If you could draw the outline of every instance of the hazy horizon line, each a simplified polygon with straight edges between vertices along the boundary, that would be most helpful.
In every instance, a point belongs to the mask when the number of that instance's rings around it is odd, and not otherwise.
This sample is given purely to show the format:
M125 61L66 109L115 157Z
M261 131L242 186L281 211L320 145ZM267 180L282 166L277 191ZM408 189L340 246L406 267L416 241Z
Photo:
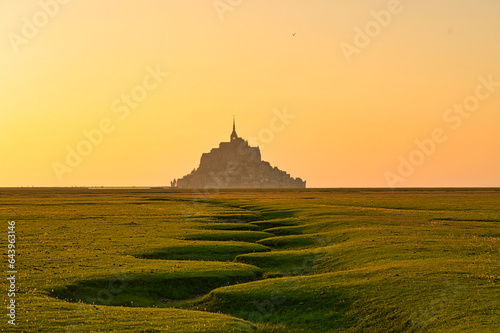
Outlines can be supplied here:
M297 190L292 188L278 188L280 187L272 188L227 188L223 187L217 188L174 188L167 186L142 186L137 186L0 186L0 189L19 189L23 188L40 189L64 189L75 188L98 189L161 189L184 190L211 190L215 189L220 190ZM309 187L298 190L321 189L385 189L389 190L408 189L496 189L500 190L500 186L424 186L402 187L372 187L368 186L364 187L354 186L352 187Z

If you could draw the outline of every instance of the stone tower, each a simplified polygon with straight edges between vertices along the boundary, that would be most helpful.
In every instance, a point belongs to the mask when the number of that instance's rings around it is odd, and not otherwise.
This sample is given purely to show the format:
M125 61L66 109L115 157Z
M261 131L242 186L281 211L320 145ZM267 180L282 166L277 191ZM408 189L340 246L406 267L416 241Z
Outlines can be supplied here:
M232 142L238 139L238 136L235 129L235 117L233 114L233 130L230 137L230 142Z

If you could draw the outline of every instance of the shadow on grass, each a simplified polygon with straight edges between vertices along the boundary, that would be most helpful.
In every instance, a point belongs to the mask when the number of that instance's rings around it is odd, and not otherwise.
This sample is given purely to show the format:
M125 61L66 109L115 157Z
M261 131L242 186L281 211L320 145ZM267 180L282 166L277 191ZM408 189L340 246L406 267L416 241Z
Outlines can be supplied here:
M262 229L258 226L253 224L245 223L211 223L201 226L197 227L200 229L217 230L222 230L243 231L259 231Z
M275 236L274 234L264 232L256 231L240 231L222 230L212 231L209 230L205 231L201 231L181 238L184 240L194 240L217 241L233 241L248 242L253 243L263 239Z
M223 272L182 272L176 273L162 272L131 274L119 279L113 277L79 281L72 284L53 289L49 295L70 302L80 302L97 305L144 307L169 307L173 302L200 297L219 287L255 281L261 278L260 270L248 270L247 271Z

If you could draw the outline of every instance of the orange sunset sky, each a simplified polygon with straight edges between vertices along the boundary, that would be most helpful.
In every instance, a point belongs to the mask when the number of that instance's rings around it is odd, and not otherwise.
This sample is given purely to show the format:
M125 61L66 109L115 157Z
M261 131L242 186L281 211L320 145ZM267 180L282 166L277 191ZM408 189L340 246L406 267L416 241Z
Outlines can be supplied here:
M102 0L98 1L66 0L0 0L0 186L162 186L198 167L201 154L229 139L235 114L238 135L261 147L263 159L296 177L306 179L308 187L500 186L500 0L345 1L341 0Z

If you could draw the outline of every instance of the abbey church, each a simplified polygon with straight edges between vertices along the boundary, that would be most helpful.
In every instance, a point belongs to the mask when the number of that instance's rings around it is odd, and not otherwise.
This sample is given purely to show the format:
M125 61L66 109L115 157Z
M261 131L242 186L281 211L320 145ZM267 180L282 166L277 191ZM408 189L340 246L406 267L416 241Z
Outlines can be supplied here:
M218 148L214 148L208 153L202 154L199 167L195 169L189 174L179 179L174 179L171 183L171 187L182 188L305 188L307 183L300 178L294 178L284 171L272 166L269 162L262 161L259 147L251 147L246 140L239 137L236 132L234 118L233 121L233 130L230 136L230 142L221 142Z

